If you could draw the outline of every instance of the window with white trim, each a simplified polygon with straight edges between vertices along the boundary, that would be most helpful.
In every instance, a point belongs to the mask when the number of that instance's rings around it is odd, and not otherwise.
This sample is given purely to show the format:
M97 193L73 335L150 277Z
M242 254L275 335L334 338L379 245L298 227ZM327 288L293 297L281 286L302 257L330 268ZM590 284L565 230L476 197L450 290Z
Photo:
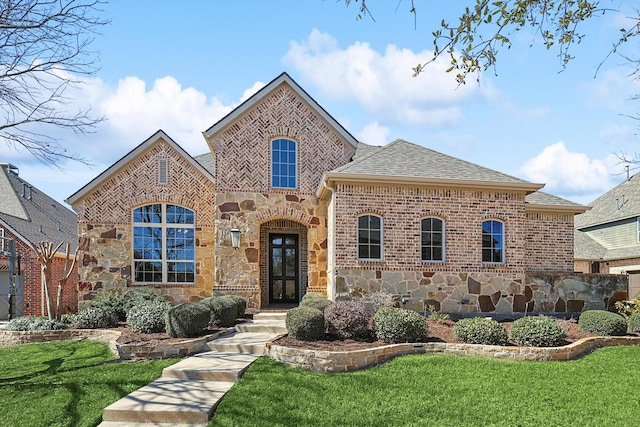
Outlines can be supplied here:
M501 221L493 220L487 220L482 223L482 262L484 263L497 264L505 262L504 235L504 225Z
M381 217L374 215L362 215L358 217L358 259L363 260L382 260L382 226L383 222Z
M195 216L193 211L180 206L168 204L152 204L139 207L133 210L133 241L134 281L141 283L195 283Z
M442 219L435 217L429 217L421 220L421 260L427 262L440 262L444 261L445 251L445 241L444 222Z
M297 146L296 142L288 139L276 139L271 141L271 186L277 188L297 188Z

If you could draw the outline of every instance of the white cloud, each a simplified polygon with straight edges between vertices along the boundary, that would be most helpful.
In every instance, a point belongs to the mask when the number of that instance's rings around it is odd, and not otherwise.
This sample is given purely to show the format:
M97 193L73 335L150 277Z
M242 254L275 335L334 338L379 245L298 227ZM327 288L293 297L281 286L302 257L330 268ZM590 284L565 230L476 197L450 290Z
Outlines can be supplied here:
M491 96L494 91L487 80L481 87L474 84L458 86L453 75L444 71L449 65L445 58L432 64L417 78L412 77L412 68L433 56L432 51L415 52L389 45L383 53L375 51L368 43L357 42L341 50L335 38L314 28L306 41L290 43L290 47L283 60L303 75L304 80L308 81L326 95L336 99L356 100L365 111L375 118L405 124L419 124L436 127L460 122L463 118L460 103Z
M601 130L599 134L599 138L602 143L616 147L616 150L623 151L624 147L625 146L638 143L638 137L636 134L636 130L629 126L613 125L609 125Z
M600 195L615 186L622 168L616 155L610 155L602 159L591 159L583 153L569 151L563 142L561 141L546 147L536 156L525 163L521 169L521 175L526 179L533 182L546 183L546 186L541 190L574 200L579 198L590 197L589 202L593 195Z
M250 98L253 95L265 86L265 83L258 81L257 81L249 88L245 90L240 98L238 105Z
M390 142L388 139L390 131L389 127L382 126L376 121L366 124L363 129L356 135L358 140L363 142L369 145L380 146L388 144Z

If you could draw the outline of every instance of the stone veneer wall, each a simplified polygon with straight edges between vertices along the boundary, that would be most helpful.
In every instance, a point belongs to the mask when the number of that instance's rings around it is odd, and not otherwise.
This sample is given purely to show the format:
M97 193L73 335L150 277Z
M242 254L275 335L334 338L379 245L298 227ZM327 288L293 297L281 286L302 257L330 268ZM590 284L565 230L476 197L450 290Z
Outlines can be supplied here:
M153 145L107 181L73 206L78 215L79 227L79 296L81 300L90 300L98 290L122 290L130 286L147 286L174 303L196 300L211 295L214 277L213 247L215 232L214 226L215 212L215 184L163 140ZM132 278L132 210L136 207L152 203L168 203L182 206L195 211L196 267L196 284L173 284L133 283ZM169 183L165 185L158 183L158 157L167 158Z
M303 291L325 293L327 285L326 274L327 229L326 222L326 208L315 196L309 195L270 193L225 192L216 194L218 217L216 221L215 270L215 291L236 293L248 298L248 307L260 307L265 305L268 297L265 293L266 267L266 234L268 230L289 231L306 234L306 247L301 247L302 264L306 264L307 282L300 285ZM233 227L241 230L240 249L232 249L230 231ZM305 239L301 238L299 243L303 244Z
M516 274L492 272L469 273L449 272L408 272L373 270L355 270L339 269L337 276L337 295L359 295L384 292L399 296L409 296L404 308L421 311L432 305L439 311L450 313L484 313L539 312L572 313L595 309L605 309L612 306L615 301L627 299L627 277L620 275L603 275L556 273L520 273Z

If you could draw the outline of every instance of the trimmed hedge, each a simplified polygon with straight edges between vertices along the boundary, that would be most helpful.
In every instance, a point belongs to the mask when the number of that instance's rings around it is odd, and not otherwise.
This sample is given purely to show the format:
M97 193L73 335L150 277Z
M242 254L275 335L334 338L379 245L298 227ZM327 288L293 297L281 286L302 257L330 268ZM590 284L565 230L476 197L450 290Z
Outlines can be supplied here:
M300 306L291 309L287 311L285 323L288 331L288 335L295 339L306 341L312 341L324 338L325 324L323 313L319 309L308 307Z
M590 310L581 313L578 323L580 331L591 333L604 336L621 336L627 334L627 322L625 318L615 313L603 310Z
M341 339L364 338L370 335L371 331L370 325L372 318L371 313L363 302L359 300L344 300L342 301L336 301L328 306L324 312L325 323L328 333Z
M497 345L502 345L506 344L508 338L506 328L495 320L482 317L473 317L458 320L454 326L454 334L458 340L472 344Z
M127 323L134 332L141 333L154 333L165 332L166 328L166 315L172 305L164 301L156 301L146 304L142 304L132 307L127 314Z
M113 310L118 317L118 321L125 321L129 310L134 307L158 301L165 302L164 298L149 289L129 289L123 292L117 291L99 291L89 303L89 307L95 307Z
M376 311L373 317L374 330L377 338L388 343L417 342L421 342L427 339L428 335L428 327L424 318L418 313L414 311L400 308L388 307L382 307Z
M333 302L322 296L314 296L316 297L306 298L305 300L304 296L299 305L301 307L305 307L316 308L324 313L327 307L329 307ZM317 294L310 294L313 295L319 295Z
M209 325L213 327L229 327L235 324L236 317L238 310L234 299L223 296L217 296L215 297L210 297L202 299L199 303L207 308L210 312L210 318Z
M6 330L15 331L31 331L54 330L59 330L66 329L66 326L63 322L55 320L51 320L47 317L41 316L25 316L10 320L6 326Z
M564 330L555 319L544 316L533 316L531 317L523 317L513 322L510 331L510 338L515 344L523 346L548 347L559 346L563 344L566 337L566 334Z
M233 300L235 304L237 312L236 314L236 318L242 318L244 317L247 305L247 302L242 296L234 294L230 294L228 295L224 295L224 297Z
M631 332L640 332L640 312L637 312L633 314L628 318L628 327Z
M74 317L74 321L75 327L82 329L88 329L111 328L117 326L120 319L114 307L104 306L102 307L90 307L77 313Z
M167 311L165 319L167 334L173 337L187 338L201 336L203 331L207 326L211 317L211 313L207 306L199 303L185 303L172 307Z

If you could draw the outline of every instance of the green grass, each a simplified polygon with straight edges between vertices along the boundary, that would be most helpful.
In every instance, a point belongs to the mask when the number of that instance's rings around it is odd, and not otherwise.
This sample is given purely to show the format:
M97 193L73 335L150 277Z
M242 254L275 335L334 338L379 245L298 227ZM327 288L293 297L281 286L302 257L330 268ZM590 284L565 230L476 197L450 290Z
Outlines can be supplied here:
M564 362L519 362L451 355L421 355L401 357L374 369L346 374L321 374L286 366L266 358L260 358L248 369L244 376L225 396L209 426L412 426L628 426L637 424L640 410L636 379L640 378L640 347L612 347L599 350L579 360Z
M95 426L100 423L103 409L113 402L159 377L163 368L175 363L177 359L137 362L105 363L115 359L106 345L88 340L74 340L22 345L0 349L0 426Z

